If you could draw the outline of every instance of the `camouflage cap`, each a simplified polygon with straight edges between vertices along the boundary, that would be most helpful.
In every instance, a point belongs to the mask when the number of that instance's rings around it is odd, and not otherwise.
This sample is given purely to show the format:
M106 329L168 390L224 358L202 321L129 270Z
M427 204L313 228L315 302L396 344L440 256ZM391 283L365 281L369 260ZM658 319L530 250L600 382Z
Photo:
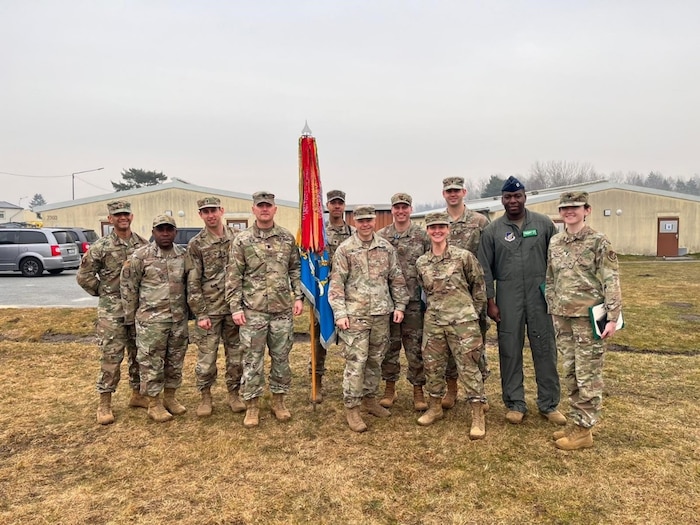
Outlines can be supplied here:
M252 195L254 205L257 205L261 203L266 203L275 206L275 195L269 192L265 191L258 191Z
M132 214L131 207L131 203L127 201L121 200L117 201L109 202L107 205L109 214L112 215L119 213L127 213Z
M353 216L355 220L364 219L368 219L375 218L376 216L375 210L374 206L370 205L363 205L356 207L353 211Z
M153 229L160 225L167 224L176 227L176 223L174 218L168 215L162 214L155 217L153 221Z
M463 177L448 177L443 180L443 190L454 189L465 189L465 181Z
M219 198L214 196L209 196L198 200L197 203L198 209L200 210L204 208L217 208L221 207L221 202Z
M327 194L327 202L329 202L333 200L342 200L344 203L346 199L346 193L340 190L330 190Z
M405 193L395 193L391 198L391 203L393 207L393 205L403 203L412 206L412 197Z
M426 215L425 220L426 227L433 225L449 225L449 218L447 212L431 212Z
M589 194L586 192L565 192L560 195L559 208L566 207L574 207L583 206L588 204L588 200Z

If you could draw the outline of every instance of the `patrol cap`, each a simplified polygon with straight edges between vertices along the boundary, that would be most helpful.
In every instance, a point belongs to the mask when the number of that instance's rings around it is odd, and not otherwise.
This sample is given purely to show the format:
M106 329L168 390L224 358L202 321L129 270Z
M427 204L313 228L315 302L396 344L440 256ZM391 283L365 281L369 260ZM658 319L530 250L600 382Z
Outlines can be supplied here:
M217 208L221 207L221 202L219 198L214 196L209 196L198 200L197 205L199 210L206 208Z
M254 205L257 205L261 203L266 203L275 206L275 195L267 191L258 191L252 195Z
M329 202L336 199L345 202L346 198L346 193L340 190L331 190L327 192L327 202Z
M392 206L396 204L404 203L410 206L412 205L412 197L409 195L405 193L395 193L391 198L391 202Z
M588 200L589 194L586 192L565 192L560 195L560 199L559 203L558 208L567 207L573 207L584 206L588 204Z
M127 213L132 214L131 207L131 203L127 201L121 200L117 201L109 202L107 205L109 214L112 215L119 213Z
M168 215L162 214L155 217L153 221L153 228L156 228L157 226L166 224L171 226L176 227L176 223L174 218Z
M465 181L463 177L448 177L443 180L443 190L454 189L465 189Z
M376 216L375 210L374 206L370 205L363 205L356 207L353 211L353 216L355 220L364 219L368 219L375 218Z
M449 225L449 218L447 212L429 212L425 218L425 222L426 226L437 225Z
M501 189L502 192L515 192L521 190L525 190L524 186L515 176L510 176L504 183Z

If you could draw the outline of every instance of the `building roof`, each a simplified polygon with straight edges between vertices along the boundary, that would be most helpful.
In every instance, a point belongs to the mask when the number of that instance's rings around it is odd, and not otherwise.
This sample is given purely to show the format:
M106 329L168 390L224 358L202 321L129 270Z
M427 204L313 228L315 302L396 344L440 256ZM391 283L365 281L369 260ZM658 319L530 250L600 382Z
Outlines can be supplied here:
M23 209L23 208L14 204L10 203L6 201L0 201L0 208L5 209L16 209L20 210Z
M700 202L700 196L624 184L603 180L538 190L526 191L528 204L533 204L552 201L558 201L561 193L573 189L594 193L614 189L693 201ZM474 211L491 213L505 210L499 196L465 201L467 208ZM434 211L443 211L444 207L413 213L410 217L421 218Z
M181 189L194 192L204 193L252 201L252 195L248 194L195 185L174 177L171 181L161 184L105 194L74 200L48 204L35 207L33 211L40 212L70 207L83 204L89 204L106 200L119 199L125 198L136 195L140 195L173 189ZM279 199L275 198L276 204L291 207L297 207L299 202Z

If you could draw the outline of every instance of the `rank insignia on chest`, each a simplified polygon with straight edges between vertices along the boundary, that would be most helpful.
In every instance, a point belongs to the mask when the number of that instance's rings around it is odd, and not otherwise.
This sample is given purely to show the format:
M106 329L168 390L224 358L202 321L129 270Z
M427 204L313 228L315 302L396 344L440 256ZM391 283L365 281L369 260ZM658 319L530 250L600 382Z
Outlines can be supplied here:
M513 232L510 231L506 233L504 238L507 242L511 242L515 240L515 236Z
M530 230L524 230L522 234L523 238L537 236L537 231L536 229L532 229Z

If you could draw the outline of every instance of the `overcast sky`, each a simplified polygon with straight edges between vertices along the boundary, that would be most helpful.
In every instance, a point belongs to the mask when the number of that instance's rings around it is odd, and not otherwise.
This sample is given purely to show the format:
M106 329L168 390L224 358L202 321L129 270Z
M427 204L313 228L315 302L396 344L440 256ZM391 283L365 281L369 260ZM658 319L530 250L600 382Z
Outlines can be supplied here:
M0 200L26 205L36 192L51 203L71 200L71 173L100 167L104 170L75 176L76 199L109 192L124 168L154 170L203 186L247 193L266 189L289 201L298 199L298 139L306 119L317 139L323 189L345 189L350 203L385 202L398 190L412 194L416 203L440 200L441 179L449 175L485 180L492 174L526 174L534 162L556 160L589 163L600 173L657 170L668 176L688 178L700 172L700 58L700 1L439 1L380 0L366 1L73 1L0 0Z

